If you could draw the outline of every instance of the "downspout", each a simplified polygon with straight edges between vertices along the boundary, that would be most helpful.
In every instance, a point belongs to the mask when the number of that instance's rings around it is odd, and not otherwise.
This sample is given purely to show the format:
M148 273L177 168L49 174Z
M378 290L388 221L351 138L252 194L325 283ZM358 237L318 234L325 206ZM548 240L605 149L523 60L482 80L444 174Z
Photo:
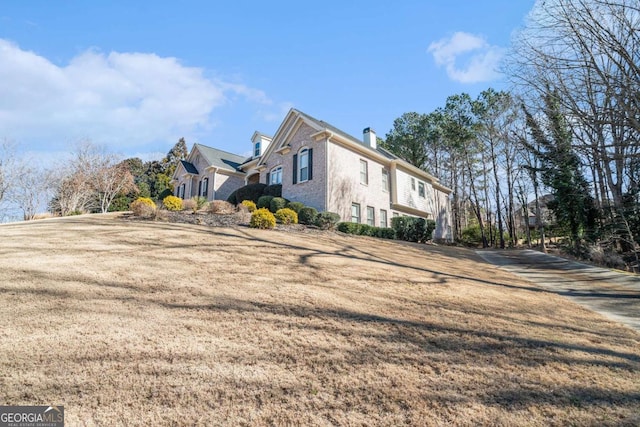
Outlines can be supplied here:
M397 186L396 188L397 179L396 175L397 173L396 166L396 162L392 161L390 165L390 172L389 177L391 181L389 184L389 188L391 196L391 202L392 206L398 204L397 197Z
M217 168L212 168L212 178L211 189L212 199L210 200L215 200L216 191L215 182L216 182Z

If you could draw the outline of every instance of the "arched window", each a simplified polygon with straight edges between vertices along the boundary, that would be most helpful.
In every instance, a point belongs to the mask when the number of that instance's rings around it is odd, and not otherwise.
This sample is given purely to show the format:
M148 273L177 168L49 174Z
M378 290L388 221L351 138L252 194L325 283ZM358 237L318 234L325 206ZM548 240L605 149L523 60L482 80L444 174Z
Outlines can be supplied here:
M271 185L282 184L282 167L280 166L276 166L278 167L273 168L270 173L270 177L268 183L269 184Z

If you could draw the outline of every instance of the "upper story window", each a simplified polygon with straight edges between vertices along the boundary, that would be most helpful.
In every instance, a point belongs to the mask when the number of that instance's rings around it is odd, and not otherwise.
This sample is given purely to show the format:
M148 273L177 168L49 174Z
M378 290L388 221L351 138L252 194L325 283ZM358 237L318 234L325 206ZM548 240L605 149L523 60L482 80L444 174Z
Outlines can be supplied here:
M363 184L367 185L368 183L368 165L366 161L364 160L360 160L360 180L361 184Z
M298 153L293 156L293 184L304 182L312 180L313 176L313 149L307 148L302 148Z
M272 185L278 184L282 184L282 168L283 167L279 166L271 170L270 175L269 184Z
M254 144L254 157L259 157L261 154L261 143L262 142L258 141Z
M389 190L389 172L385 169L383 167L382 172L382 190L388 192Z
M422 182L418 182L418 191L419 197L425 198L425 184Z
M414 192L416 188L415 182L415 179L413 178L411 178L411 188Z

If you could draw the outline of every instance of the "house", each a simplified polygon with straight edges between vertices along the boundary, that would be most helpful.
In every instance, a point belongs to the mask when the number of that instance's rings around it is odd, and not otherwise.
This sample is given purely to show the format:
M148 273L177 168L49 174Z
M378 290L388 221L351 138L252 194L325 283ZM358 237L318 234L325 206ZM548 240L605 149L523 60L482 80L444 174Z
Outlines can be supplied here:
M210 192L203 193L210 199L225 199L233 185L237 188L248 183L282 184L282 197L303 203L322 211L338 212L343 221L352 221L388 228L392 217L403 215L423 217L436 221L435 239L452 240L449 195L451 191L430 174L417 168L377 145L376 133L370 128L365 129L361 140L295 109L291 109L272 138L256 131L252 138L253 149L251 158L241 160L236 156L198 144L195 145L187 160L176 170L174 177L178 196L186 198L200 193L212 183L222 181L222 177L226 178L222 184L228 186L223 190L219 185Z

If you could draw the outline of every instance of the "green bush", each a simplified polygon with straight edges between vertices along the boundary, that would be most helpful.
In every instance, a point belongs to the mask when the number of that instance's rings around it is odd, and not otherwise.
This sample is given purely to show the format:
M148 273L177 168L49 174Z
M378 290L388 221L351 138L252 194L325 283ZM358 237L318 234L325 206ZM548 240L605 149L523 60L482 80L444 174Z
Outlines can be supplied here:
M167 188L161 192L158 197L159 202L160 201L164 201L165 198L169 196L173 196L173 192L172 189Z
M258 200L264 193L263 193L267 185L262 183L256 183L252 184L249 184L240 188L235 191L236 203L237 204L244 200L250 200L257 204Z
M354 223L350 222L341 222L337 224L337 230L349 234L369 236L388 239L395 239L395 231L391 228L386 228L374 227L367 224Z
M203 208L207 203L207 198L205 197L199 196L195 196L191 199L195 201L196 207L194 210L194 212Z
M301 209L306 206L302 203L293 201L295 202L288 202L286 207L294 211L298 214L299 214L300 209Z
M414 242L424 242L430 239L433 231L435 228L435 221L417 217L411 217L401 216L392 218L391 223L393 229L394 229L397 239Z
M315 225L322 229L334 229L336 225L341 219L339 214L332 212L324 211L317 214L315 221Z
M307 225L311 225L315 224L315 222L318 212L315 208L306 206L302 208L298 213L298 217L299 223Z
M341 222L337 224L337 230L344 233L351 234L359 234L360 223L346 222Z
M272 185L267 185L264 189L262 195L264 195L276 197L282 197L282 185L280 184L274 184Z
M114 199L109 207L108 212L118 212L125 211L129 210L129 207L132 201L131 198L125 195L120 195Z
M395 239L396 234L394 229L392 228L377 228L376 231L375 237L377 237L387 239Z
M161 200L165 208L170 211L181 211L183 208L183 202L181 198L171 195L170 195Z
M273 196L260 196L257 201L256 204L257 208L259 209L263 208L270 209L271 200L273 199Z
M295 211L287 208L281 208L275 213L275 217L280 223L285 224L298 224L298 216Z
M278 210L286 208L287 202L284 198L278 197L273 197L270 202L269 206L269 210L273 213L277 212Z
M244 200L240 203L247 208L250 213L254 212L257 208L256 204L253 201L249 200Z
M155 215L156 209L156 204L149 198L138 197L135 201L131 203L130 208L134 215L145 218L149 218Z
M237 194L237 190L235 190L228 196L227 201L228 202L234 205L238 205Z
M271 229L275 227L276 221L275 217L267 208L261 208L254 211L251 215L250 223L250 227L254 228L265 229Z

